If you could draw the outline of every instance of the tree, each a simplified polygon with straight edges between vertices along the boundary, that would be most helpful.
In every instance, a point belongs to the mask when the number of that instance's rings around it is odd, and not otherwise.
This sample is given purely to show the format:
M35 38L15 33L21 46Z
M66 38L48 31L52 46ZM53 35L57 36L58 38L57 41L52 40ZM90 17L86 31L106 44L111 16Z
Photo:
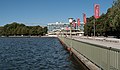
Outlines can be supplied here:
M100 16L101 17L96 20L96 34L100 35L109 36L115 36L119 38L120 36L120 0L116 0L116 2L115 0L112 7L108 9L106 14L103 14ZM94 17L92 16L89 18L87 18L87 25L85 25L85 31L84 29L85 34L89 35L90 37L92 32L93 34L93 29Z
M16 22L14 22L10 24L6 24L4 27L0 27L0 35L8 36L13 35L45 35L47 32L47 27L43 28L40 26L27 26L23 24L20 24Z

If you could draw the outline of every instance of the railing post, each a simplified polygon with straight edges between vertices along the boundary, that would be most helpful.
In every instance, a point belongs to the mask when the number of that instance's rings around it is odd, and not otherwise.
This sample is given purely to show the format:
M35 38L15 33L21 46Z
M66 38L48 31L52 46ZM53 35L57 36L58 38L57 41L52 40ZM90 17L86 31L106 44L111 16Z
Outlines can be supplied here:
M72 37L71 39L71 47L69 48L72 48L73 44L72 40L73 41Z
M118 53L118 70L120 70L120 50Z
M107 70L110 70L110 54L111 48L110 46L107 52Z
M119 70L119 51L117 51L116 54L116 68Z

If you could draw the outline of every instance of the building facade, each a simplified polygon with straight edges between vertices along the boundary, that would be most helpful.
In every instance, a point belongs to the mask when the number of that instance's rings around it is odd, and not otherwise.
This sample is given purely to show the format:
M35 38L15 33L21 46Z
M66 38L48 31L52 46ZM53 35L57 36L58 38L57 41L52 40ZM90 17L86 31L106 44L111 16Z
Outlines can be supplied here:
M48 29L48 32L51 32L63 30L70 30L70 24L68 23L57 22L55 23L50 23L47 25ZM84 24L85 23L81 22L80 26L77 26L77 22L75 22L75 25L72 25L72 29L75 30L85 31L84 30Z

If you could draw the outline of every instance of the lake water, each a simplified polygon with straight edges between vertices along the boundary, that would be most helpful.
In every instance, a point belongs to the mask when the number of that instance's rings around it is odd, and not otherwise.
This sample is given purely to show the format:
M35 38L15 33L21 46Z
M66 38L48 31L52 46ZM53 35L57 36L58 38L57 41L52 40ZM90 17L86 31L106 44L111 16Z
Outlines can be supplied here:
M57 38L0 38L0 70L83 70L79 68L81 68L77 62L71 58L70 57L68 52L66 51Z

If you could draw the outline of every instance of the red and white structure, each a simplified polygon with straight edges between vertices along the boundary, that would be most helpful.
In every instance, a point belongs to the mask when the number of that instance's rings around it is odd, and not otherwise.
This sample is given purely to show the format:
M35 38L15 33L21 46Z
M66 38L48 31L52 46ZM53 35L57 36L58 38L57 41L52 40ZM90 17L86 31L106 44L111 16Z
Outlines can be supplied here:
M84 12L83 15L83 21L85 25L87 22L86 18L86 14Z
M78 26L80 26L80 19L78 17L77 22Z
M100 13L100 5L98 4L94 4L94 15L95 19L99 18L100 16L99 17Z

